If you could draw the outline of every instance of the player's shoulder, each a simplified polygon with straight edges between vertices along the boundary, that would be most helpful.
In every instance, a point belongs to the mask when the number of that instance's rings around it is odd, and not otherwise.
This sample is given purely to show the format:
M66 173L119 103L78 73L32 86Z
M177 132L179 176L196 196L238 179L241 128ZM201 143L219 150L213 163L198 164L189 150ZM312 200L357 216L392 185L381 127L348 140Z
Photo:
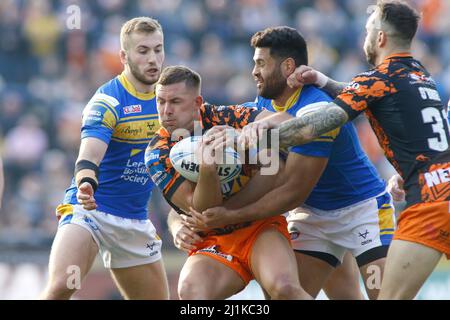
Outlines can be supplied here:
M305 106L305 104L324 102L330 102L334 99L330 96L323 90L313 85L305 85L302 89L301 95L300 98Z
M253 104L248 104L249 107L252 106L257 108L261 110L262 109L273 110L272 104L272 100L270 99L265 98L261 96L257 96Z
M150 141L147 147L148 150L163 149L169 149L170 137L170 135L165 128L161 127L154 135L152 139Z
M147 167L148 167L156 163L160 162L160 159L168 157L170 150L170 137L167 132L164 128L160 128L155 134L149 143L146 149L145 154L145 163Z
M123 93L120 87L117 77L107 82L100 86L88 102L87 106L97 103L103 104L114 109L118 108L120 106L123 95Z
M388 80L389 78L389 65L388 63L384 63L372 69L358 73L357 75L353 77L352 82L349 84L351 85L356 82L361 82L374 81L383 80L381 81Z

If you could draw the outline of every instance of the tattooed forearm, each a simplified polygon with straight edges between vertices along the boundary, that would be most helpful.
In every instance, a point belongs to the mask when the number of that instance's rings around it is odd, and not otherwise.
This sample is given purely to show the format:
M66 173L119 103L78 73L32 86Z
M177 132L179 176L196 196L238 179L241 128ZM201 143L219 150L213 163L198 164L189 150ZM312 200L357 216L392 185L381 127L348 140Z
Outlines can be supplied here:
M334 103L329 103L318 106L304 113L298 117L284 122L279 127L279 143L280 149L307 143L328 132L345 124L348 120L348 115L344 110Z
M348 84L349 83L342 82L338 82L330 78L328 78L328 80L326 84L322 89L335 99L339 94Z

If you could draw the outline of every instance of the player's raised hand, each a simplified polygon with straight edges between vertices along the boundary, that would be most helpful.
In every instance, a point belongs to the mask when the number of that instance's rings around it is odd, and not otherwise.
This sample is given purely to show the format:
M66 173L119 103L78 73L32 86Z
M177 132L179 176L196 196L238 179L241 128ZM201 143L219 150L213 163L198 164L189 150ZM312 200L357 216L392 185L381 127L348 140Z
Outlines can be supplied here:
M392 194L393 200L398 202L405 201L405 196L404 185L403 187L404 182L400 175L396 174L390 178L388 184L387 190Z
M318 80L319 76L319 72L309 66L302 65L298 67L297 67L295 71L288 77L287 82L288 86L292 88L298 88L303 85L316 84Z
M173 237L174 239L174 245L180 250L184 251L188 253L192 250L196 249L195 244L201 242L202 238L194 231L189 228L185 223L180 223L174 231Z
M96 202L94 196L94 192L93 188L91 184L87 182L82 182L78 188L77 194L77 198L78 202L82 205L85 210L93 210L97 208Z

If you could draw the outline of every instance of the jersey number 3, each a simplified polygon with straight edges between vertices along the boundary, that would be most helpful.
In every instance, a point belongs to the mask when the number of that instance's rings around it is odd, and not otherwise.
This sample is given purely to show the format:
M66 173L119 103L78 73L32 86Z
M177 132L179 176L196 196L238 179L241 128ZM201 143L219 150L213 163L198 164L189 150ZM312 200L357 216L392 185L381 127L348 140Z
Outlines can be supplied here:
M437 151L443 151L447 150L449 145L447 140L446 129L444 122L446 117L445 110L442 110L442 116L438 109L433 107L429 107L422 109L422 116L425 124L432 123L432 129L434 133L439 135L439 137L431 138L428 139L428 145L430 149Z

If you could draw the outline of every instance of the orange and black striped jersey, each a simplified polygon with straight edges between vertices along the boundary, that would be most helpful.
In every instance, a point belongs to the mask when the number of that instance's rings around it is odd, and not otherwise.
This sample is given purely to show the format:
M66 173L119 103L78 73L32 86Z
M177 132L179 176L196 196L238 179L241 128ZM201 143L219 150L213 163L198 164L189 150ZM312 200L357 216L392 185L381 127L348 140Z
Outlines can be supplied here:
M420 202L437 201L450 199L450 171L448 163L450 159L449 145L450 137L445 107L436 88L436 84L422 64L408 54L396 54L388 57L374 69L357 75L334 101L347 112L351 120L361 113L365 112L388 159L405 181L405 189L407 193L407 206Z
M173 208L179 212L182 211L171 202L172 196L178 188L185 180L173 167L169 158L170 151L173 146L184 137L180 137L176 140L172 140L171 135L165 128L161 127L150 142L145 153L145 162L149 173L153 181L160 189L164 197ZM202 126L203 132L217 125L227 125L236 129L240 129L250 122L253 122L258 114L262 112L256 108L252 108L238 105L234 106L216 106L205 104L200 107L200 121ZM241 172L240 176L222 186L224 198L226 198L238 191L247 183L251 175L251 168L244 165Z

